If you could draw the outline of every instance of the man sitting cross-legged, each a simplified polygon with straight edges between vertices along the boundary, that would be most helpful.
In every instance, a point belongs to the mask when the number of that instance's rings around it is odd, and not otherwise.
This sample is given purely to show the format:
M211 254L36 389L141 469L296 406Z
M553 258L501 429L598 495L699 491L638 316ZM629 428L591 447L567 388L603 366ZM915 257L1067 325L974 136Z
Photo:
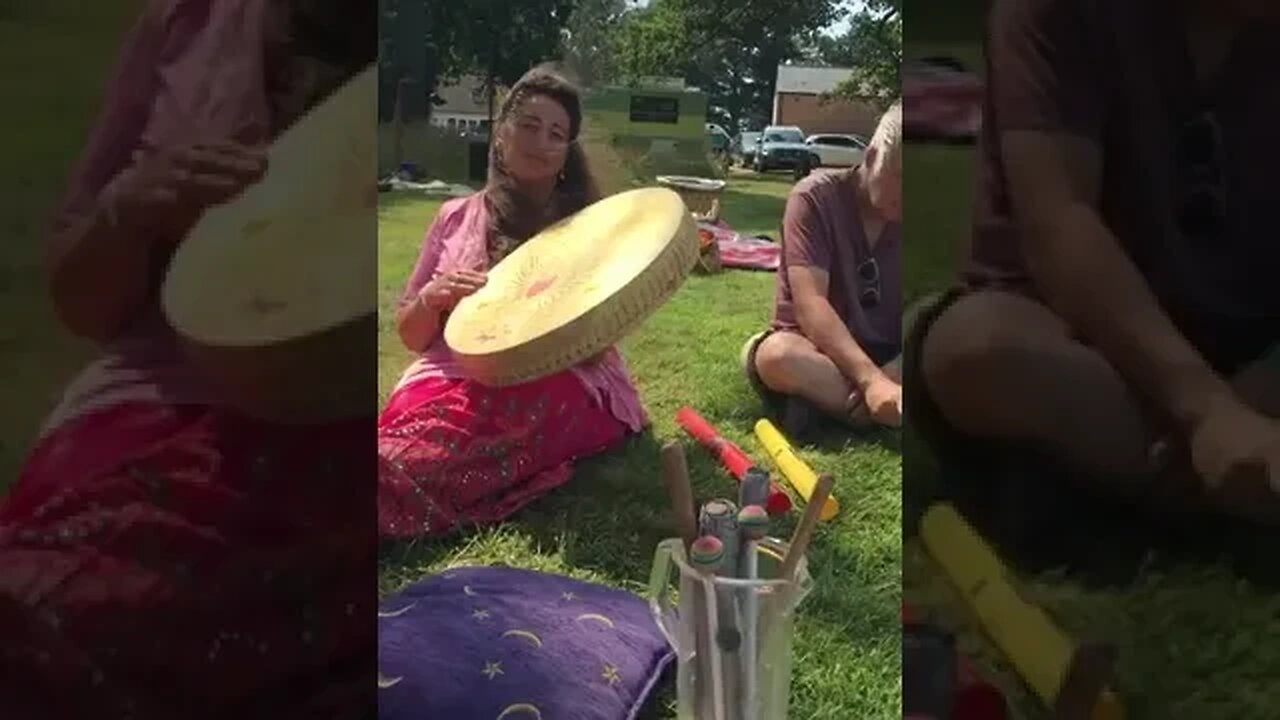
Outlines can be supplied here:
M908 342L912 424L938 455L957 454L966 446L1019 448L1046 460L1022 482L1041 486L1048 467L1066 467L1063 477L1096 495L1155 510L1187 510L1280 525L1280 371L1274 359L1280 336L1280 299L1274 274L1280 265L1280 216L1274 210L1278 148L1271 138L1280 109L1274 82L1280 63L1272 47L1280 25L1278 6L1261 0L1175 3L1149 14L1124 3L1081 3L1064 0L996 1L989 23L987 113L981 144L981 183L972 246L959 288L924 316Z
M750 338L744 347L742 360L749 380L791 436L802 436L810 429L815 410L854 426L879 425L898 427L901 422L902 393L900 361L902 335L901 250L901 104L895 104L881 119L861 164L845 172L815 174L796 185L788 200L782 226L782 259L778 274L775 314L771 328Z

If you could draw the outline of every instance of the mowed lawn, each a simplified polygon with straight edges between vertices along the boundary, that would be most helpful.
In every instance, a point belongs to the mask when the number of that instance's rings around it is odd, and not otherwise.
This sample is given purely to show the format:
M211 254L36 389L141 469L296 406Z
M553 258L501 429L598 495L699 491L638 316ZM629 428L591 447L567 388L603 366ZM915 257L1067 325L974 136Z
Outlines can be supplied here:
M60 329L49 298L43 261L50 215L65 189L66 176L81 152L88 131L97 115L108 73L115 63L121 39L144 3L137 1L87 3L65 0L6 2L0 13L0 53L6 66L3 112L0 116L0 144L6 169L0 182L0 229L5 239L0 245L0 373L5 379L0 417L0 495L16 475L46 414L51 410L68 378L88 358L88 349Z
M680 431L673 418L679 407L690 405L757 459L765 461L751 429L763 411L740 373L737 358L743 340L766 323L774 294L774 274L729 271L714 277L691 277L674 298L620 345L654 423L652 433L636 438L620 451L579 464L573 481L499 527L444 541L409 543L382 552L379 589L385 594L425 576L462 564L503 564L553 572L614 585L643 595L657 541L673 535L667 498L658 475L660 444L676 437L685 443L696 493L700 499L735 496L736 486L711 458ZM815 470L835 474L842 513L837 520L820 528L809 555L817 587L798 612L792 718L831 720L900 718L900 455L895 437L885 436L801 450ZM380 386L384 397L409 359L395 337L391 313L438 203L385 194L380 227L382 324ZM734 178L725 198L722 214L740 232L776 234L788 185L783 178ZM670 683L645 715L650 719L675 717ZM774 534L789 535L794 519Z
M1275 591L1258 588L1221 565L1165 557L1159 564L1123 587L1088 587L1063 574L1026 578L1026 595L1043 606L1071 633L1110 640L1119 647L1118 688L1131 718L1159 720L1191 719L1200 720L1280 717L1275 695L1280 685L1280 598ZM947 285L955 260L955 243L967 233L973 182L971 149L910 145L907 150L905 172L906 241L909 291L914 297ZM908 600L930 608L951 629L961 631L961 647L976 654L1015 700L1023 718L1048 717L972 624L957 596L916 539L908 538L904 548L904 593ZM938 468L908 436L904 480L907 495L920 496L936 483Z

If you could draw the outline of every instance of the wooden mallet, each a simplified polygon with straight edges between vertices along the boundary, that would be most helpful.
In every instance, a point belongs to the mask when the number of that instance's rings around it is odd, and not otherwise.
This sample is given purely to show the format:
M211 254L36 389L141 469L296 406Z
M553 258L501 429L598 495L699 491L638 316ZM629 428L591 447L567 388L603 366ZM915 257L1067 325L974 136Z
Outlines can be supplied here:
M794 576L800 560L805 554L828 497L830 496L834 486L834 478L829 474L824 474L819 477L802 517L793 534L779 572L778 578L790 582L794 582Z
M663 446L661 452L661 474L672 504L672 510L676 529L683 542L687 554L698 535L697 511L692 493L685 454L681 443L670 441Z

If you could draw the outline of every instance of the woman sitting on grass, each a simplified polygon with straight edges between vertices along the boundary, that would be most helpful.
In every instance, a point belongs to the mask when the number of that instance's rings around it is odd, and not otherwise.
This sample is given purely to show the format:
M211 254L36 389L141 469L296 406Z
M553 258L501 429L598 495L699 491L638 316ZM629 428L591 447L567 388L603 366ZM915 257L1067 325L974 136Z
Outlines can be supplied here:
M401 302L396 320L403 345L421 356L405 371L379 421L379 525L383 536L398 538L446 534L464 525L498 522L570 479L573 460L605 451L649 422L620 355L612 348L599 357L544 379L498 390L467 379L443 340L443 330L450 310L486 283L486 271L539 231L601 198L578 140L582 124L580 93L569 82L548 70L534 68L513 87L496 120L487 187L478 194L445 203L426 235L424 246Z
M0 506L0 703L3 717L251 717L268 707L280 717L334 717L368 705L371 682L365 670L376 648L369 588L372 537L358 505L367 494L369 416L330 424L289 426L252 419L230 407L185 356L159 308L159 289L173 252L205 210L236 197L267 170L263 147L377 57L371 13L353 5L273 0L206 1L154 0L147 5L123 49L101 113L57 215L50 241L52 299L63 325L98 346L97 356L72 382Z

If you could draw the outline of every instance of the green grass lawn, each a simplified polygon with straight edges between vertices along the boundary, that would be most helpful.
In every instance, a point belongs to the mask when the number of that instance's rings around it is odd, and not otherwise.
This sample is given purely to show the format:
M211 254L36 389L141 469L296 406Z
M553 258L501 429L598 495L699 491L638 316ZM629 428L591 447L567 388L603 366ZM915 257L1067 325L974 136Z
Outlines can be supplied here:
M79 154L98 111L107 73L114 64L122 36L143 4L138 1L87 3L62 0L6 2L0 10L0 56L5 66L4 112L0 114L0 142L6 170L0 183L0 231L6 236L0 246L0 376L6 378L0 415L0 494L19 470L39 427L69 377L88 356L86 348L60 329L48 298L42 261L47 242L45 232L51 211L65 189L66 175Z
M1221 566L1175 561L1173 567L1147 571L1127 587L1089 588L1061 575L1026 578L1026 595L1043 605L1070 632L1109 639L1119 645L1118 686L1132 719L1187 719L1277 718L1275 691L1280 673L1280 597L1259 589ZM955 263L955 244L967 233L972 193L972 150L967 148L908 146L904 171L907 215L905 223L909 295L917 296L946 285ZM1014 699L1023 718L1047 717L1045 713L972 626L956 595L916 539L907 538L904 548L904 596L936 611L940 621L961 633L961 647L975 654ZM938 469L909 436L905 440L905 490L914 495L936 482Z
M689 404L747 451L762 459L751 428L763 411L738 370L737 357L742 342L768 320L774 289L774 274L730 271L714 277L695 277L621 346L654 423L652 433L633 439L623 450L579 464L573 481L500 527L441 542L411 543L387 549L381 556L380 589L385 594L422 577L459 564L503 564L554 572L643 592L656 542L673 534L666 496L658 474L658 447L669 438L684 439L696 494L701 498L734 495L735 486L708 455L686 438L673 421L676 410ZM900 455L894 438L886 436L801 452L817 471L834 473L843 510L837 520L821 528L809 554L817 587L798 612L792 718L841 720L900 717ZM389 314L439 203L388 197L380 221L382 327L380 385L384 397L409 359L396 340ZM734 179L726 194L721 215L739 231L776 233L788 184L781 177ZM674 717L669 687L650 707L647 719Z

